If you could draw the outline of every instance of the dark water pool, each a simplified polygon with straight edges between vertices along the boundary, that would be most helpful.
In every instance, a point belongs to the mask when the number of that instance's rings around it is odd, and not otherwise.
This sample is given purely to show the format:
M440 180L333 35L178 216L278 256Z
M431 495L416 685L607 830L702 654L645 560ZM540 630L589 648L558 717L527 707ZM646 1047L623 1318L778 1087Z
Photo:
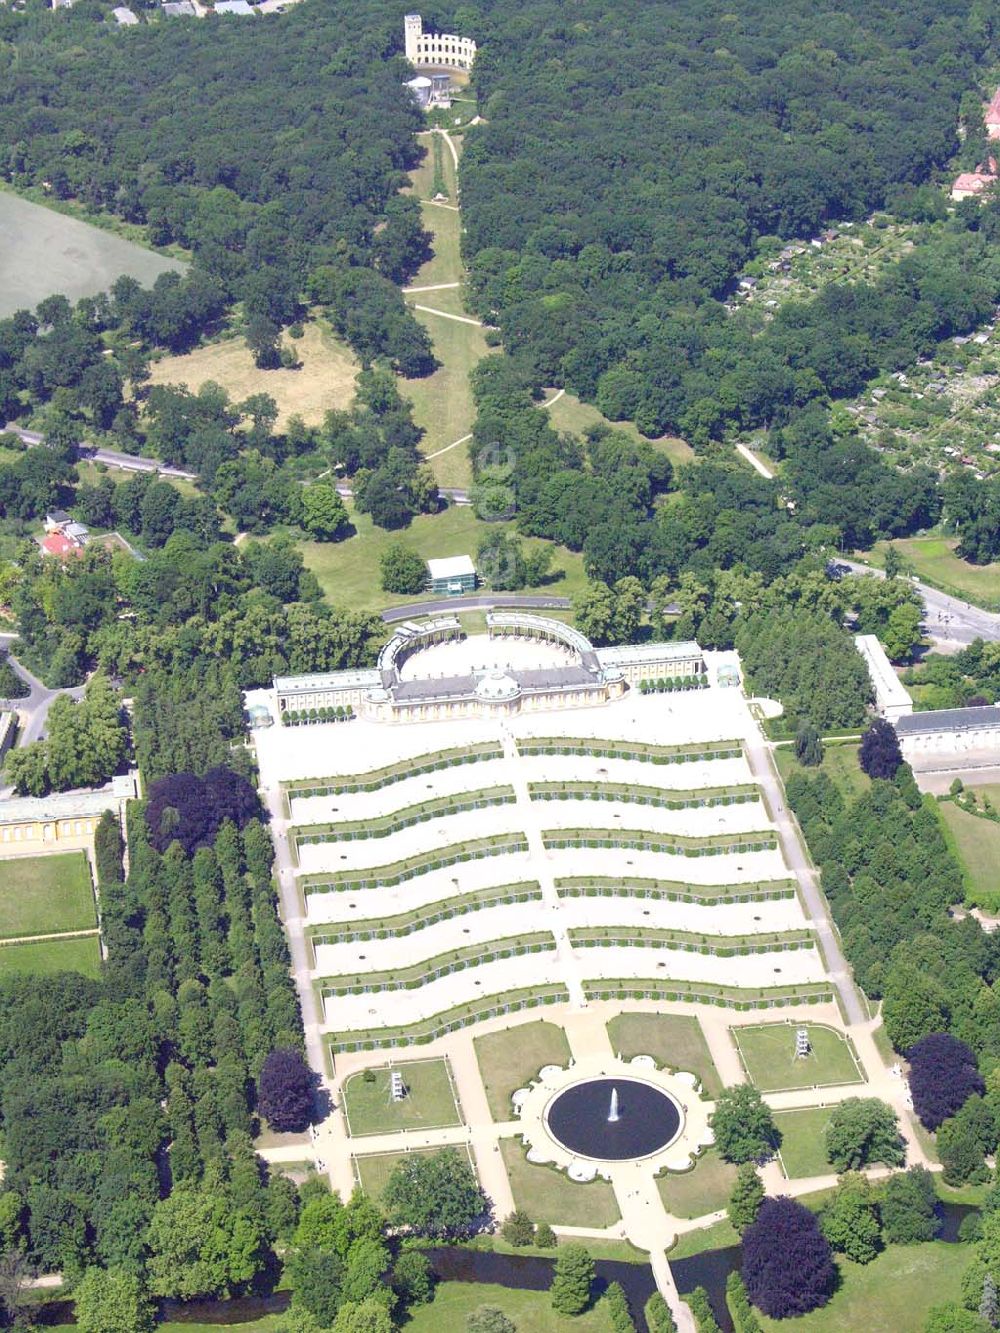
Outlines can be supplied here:
M655 1087L638 1080L620 1079L595 1079L571 1086L554 1098L546 1113L548 1127L553 1136L570 1151L589 1158L617 1161L648 1156L672 1141L680 1126L680 1110L673 1099ZM613 1103L618 1118L609 1119Z

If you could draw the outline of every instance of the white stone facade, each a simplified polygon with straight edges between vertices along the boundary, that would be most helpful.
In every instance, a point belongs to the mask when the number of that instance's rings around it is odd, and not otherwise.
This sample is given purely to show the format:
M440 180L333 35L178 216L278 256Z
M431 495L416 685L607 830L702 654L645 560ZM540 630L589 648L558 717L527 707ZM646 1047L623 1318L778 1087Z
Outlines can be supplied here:
M473 39L451 34L424 33L422 19L419 14L407 14L404 21L405 54L408 61L415 67L438 67L471 70L476 56L477 46Z

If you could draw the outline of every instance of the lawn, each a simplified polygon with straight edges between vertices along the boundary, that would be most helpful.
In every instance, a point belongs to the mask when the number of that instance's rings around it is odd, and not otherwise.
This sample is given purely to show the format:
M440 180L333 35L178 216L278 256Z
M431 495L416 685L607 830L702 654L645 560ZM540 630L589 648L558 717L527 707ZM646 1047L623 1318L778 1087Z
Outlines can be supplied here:
M708 1148L698 1159L693 1169L685 1173L666 1172L657 1179L657 1185L664 1207L668 1213L680 1218L695 1218L726 1207L736 1180L737 1168L722 1159L714 1148Z
M930 1242L906 1246L890 1246L870 1264L862 1266L838 1257L842 1284L826 1307L795 1319L777 1321L758 1314L762 1327L775 1333L801 1330L805 1333L842 1333L846 1330L863 1330L867 1333L895 1333L922 1328L928 1311L933 1306L961 1299L961 1277L972 1256L971 1246L942 1242Z
M393 1102L390 1093L390 1067L377 1068L374 1082L367 1082L361 1073L352 1075L343 1087L344 1107L351 1135L355 1137L368 1134L387 1133L416 1128L438 1128L462 1123L452 1090L449 1070L444 1058L392 1065L391 1069L401 1073L408 1093L400 1102Z
M475 1038L474 1045L482 1080L493 1120L498 1123L510 1120L512 1115L510 1099L513 1092L529 1083L543 1066L550 1064L566 1066L570 1057L570 1050L564 1030L555 1024L544 1021L535 1021Z
M151 365L151 383L184 385L195 392L206 382L213 381L225 388L233 401L239 402L256 393L270 394L278 406L278 427L283 428L291 416L297 414L309 425L321 425L326 411L350 407L354 397L358 363L348 346L339 340L323 322L315 320L306 323L302 339L293 339L284 333L283 342L293 349L302 364L298 369L257 369L243 337L233 337L199 347L187 354L162 358Z
M379 610L385 607L427 600L426 592L410 597L386 593L380 588L379 567L381 556L387 547L398 542L417 552L425 559L467 554L475 558L479 543L488 526L477 518L470 506L450 506L436 515L417 515L407 528L392 533L374 526L369 515L358 515L347 501L355 534L341 542L329 543L302 542L300 546L306 564L315 574L326 596L333 605L345 610ZM565 576L539 589L529 590L568 598L582 588L585 582L581 555L556 546L552 572L563 571ZM545 543L527 538L526 544L530 549ZM461 608L461 599L455 599L456 610Z
M824 758L819 768L806 768L796 759L793 745L778 747L773 751L779 772L784 783L793 774L804 774L808 777L814 777L821 771L827 774L845 800L851 800L867 791L870 786L870 780L860 767L857 757L859 747L857 743L850 742L842 744L829 744L824 747Z
M407 1333L463 1333L469 1315L483 1304L501 1309L516 1325L517 1333L613 1333L605 1307L599 1305L579 1316L560 1316L553 1311L549 1292L526 1291L486 1284L446 1282L439 1285L430 1304L414 1308L406 1324Z
M557 430L580 434L591 426L602 425L629 435L633 439L649 443L669 456L675 465L693 462L696 455L686 442L676 437L665 436L652 440L646 440L631 421L613 422L603 416L596 407L585 403L575 396L567 392L548 409L552 423Z
M84 852L4 860L0 869L0 939L96 928L97 923L90 869Z
M273 1333L280 1326L283 1316L275 1313L250 1322L228 1323L224 1326L228 1333ZM219 1333L220 1323L205 1324L201 1323L168 1321L156 1326L158 1330L162 1330L166 1333L214 1333Z
M100 956L98 935L87 936L0 946L0 976L18 972L26 972L46 975L62 971L75 971L96 979L100 974Z
M897 540L893 543L903 561L917 576L939 585L946 591L982 605L992 605L1000 602L1000 562L983 565L974 565L959 558L955 553L957 539L938 536L928 536ZM881 565L884 559L884 546L880 544L867 554L874 565Z
M804 1178L828 1174L832 1169L825 1149L825 1132L834 1108L824 1107L774 1113L775 1123L782 1136L780 1158L786 1177L790 1179Z
M407 1157L415 1155L430 1155L434 1150L422 1149L409 1153L387 1153L359 1156L354 1159L358 1178L362 1189L374 1202L380 1202L385 1187L394 1168Z
M696 1073L706 1093L712 1098L721 1090L722 1084L699 1022L695 1017L669 1014L647 1013L619 1014L608 1023L608 1033L613 1049L626 1059L639 1054L650 1054L660 1067Z
M1000 824L962 810L953 801L938 802L936 807L945 826L946 837L962 867L966 884L966 904L980 906L993 913L1000 909L1000 890L997 879L996 868L1000 858ZM991 794L989 798L995 802L995 797Z
M547 1222L551 1225L577 1226L598 1229L609 1227L619 1220L620 1214L612 1187L607 1181L599 1179L586 1183L573 1182L566 1173L551 1166L528 1163L520 1138L500 1140L501 1153L509 1176L516 1207L527 1214L537 1223Z
M864 1078L853 1053L843 1035L824 1025L787 1022L730 1028L750 1080L762 1092L863 1082ZM802 1058L795 1055L796 1032L803 1025L809 1034L810 1053Z
M729 1219L723 1219L707 1227L683 1233L678 1237L676 1243L668 1252L668 1259L672 1261L690 1257L705 1251L727 1248L739 1243L740 1238Z
M108 290L118 277L128 273L144 285L151 285L163 272L184 270L185 265L90 224L3 190L0 194L0 319L22 308L33 309L43 298L60 292L73 301Z

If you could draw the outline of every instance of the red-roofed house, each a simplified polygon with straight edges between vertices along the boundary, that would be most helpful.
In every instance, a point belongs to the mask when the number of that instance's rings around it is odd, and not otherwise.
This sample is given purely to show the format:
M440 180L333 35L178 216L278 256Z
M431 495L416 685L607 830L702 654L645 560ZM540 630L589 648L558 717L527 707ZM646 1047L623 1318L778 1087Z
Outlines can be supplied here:
M984 111L984 121L988 138L992 140L1000 139L1000 87L998 89Z
M40 543L44 553L63 559L79 553L80 548L60 532L52 532Z
M978 171L969 173L962 173L956 179L952 187L951 196L953 200L958 201L977 196L998 181L998 175L986 172Z

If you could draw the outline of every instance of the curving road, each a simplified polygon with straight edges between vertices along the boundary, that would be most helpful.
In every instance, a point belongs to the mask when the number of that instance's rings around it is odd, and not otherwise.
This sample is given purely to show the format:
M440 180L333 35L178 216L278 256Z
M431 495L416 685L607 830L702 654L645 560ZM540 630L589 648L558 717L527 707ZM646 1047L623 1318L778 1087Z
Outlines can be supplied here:
M163 476L193 481L197 479L197 474L165 463L157 459L142 457L115 450L91 446L79 441L77 447L80 458L85 459L123 470L137 472L156 473ZM26 446L33 447L44 444L44 437L41 433L22 428L13 423L7 423L3 430L19 437Z
M910 581L917 590L925 604L924 624L930 637L945 645L962 646L970 643L977 638L992 640L1000 639L1000 614L986 611L936 589L912 577ZM844 564L856 575L885 578L884 571L856 561L838 557L838 563Z
M12 647L18 636L13 633L0 633L0 646L11 651L8 659L13 670L29 687L30 694L23 698L10 701L11 708L20 715L20 727L17 739L17 745L24 745L44 737L48 712L54 700L61 694L66 694L77 700L83 697L85 687L81 686L65 689L50 689L22 665L12 654Z

